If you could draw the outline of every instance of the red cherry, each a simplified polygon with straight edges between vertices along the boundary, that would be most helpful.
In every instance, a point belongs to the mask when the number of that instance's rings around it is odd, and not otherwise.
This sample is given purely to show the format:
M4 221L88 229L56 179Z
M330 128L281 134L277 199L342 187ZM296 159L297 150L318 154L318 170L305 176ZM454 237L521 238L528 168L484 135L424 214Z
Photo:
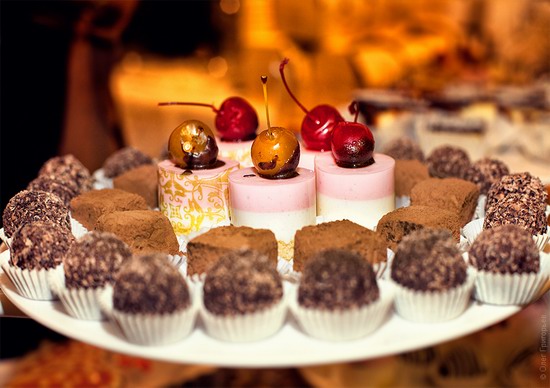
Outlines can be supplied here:
M284 74L284 67L290 61L286 57L281 63L279 69L284 86L291 97L296 103L306 114L301 125L301 133L302 139L306 148L314 150L328 150L331 146L331 134L335 125L339 122L344 122L343 118L336 108L326 104L319 105L308 111L296 98L291 91L286 81Z
M213 104L185 102L161 102L158 106L177 105L185 105L210 107L216 113L215 124L217 131L222 141L234 142L250 140L256 136L256 131L258 127L258 117L254 108L243 98L234 96L225 99L218 110Z
M366 125L356 122L357 118L357 113L355 117L355 122L340 122L336 124L332 133L331 149L336 163L338 166L346 168L355 168L367 166L374 163L373 155L375 143L373 135L371 131ZM351 105L356 109L356 102Z

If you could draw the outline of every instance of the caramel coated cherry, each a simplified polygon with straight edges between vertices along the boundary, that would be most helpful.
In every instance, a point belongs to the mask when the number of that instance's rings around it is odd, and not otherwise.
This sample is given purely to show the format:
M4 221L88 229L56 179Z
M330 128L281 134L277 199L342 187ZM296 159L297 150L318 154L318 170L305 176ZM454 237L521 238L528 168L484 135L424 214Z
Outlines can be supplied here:
M289 178L296 175L296 169L298 165L300 156L300 147L297 139L293 132L281 127L272 127L261 132L254 141L251 148L251 155L253 163L257 170L260 176L272 179L280 179Z
M171 159L178 167L186 169L205 169L213 166L217 162L218 149L213 131L203 122L196 120L187 120L174 129L169 138L168 149Z

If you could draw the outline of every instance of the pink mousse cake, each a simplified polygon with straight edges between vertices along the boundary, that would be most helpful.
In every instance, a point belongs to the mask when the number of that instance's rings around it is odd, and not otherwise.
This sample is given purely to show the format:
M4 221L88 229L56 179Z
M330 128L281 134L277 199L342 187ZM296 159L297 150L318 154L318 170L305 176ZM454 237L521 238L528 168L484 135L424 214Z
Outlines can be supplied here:
M219 156L223 158L230 159L234 160L238 162L241 168L252 167L253 165L250 152L253 140L233 142L223 141L218 138L217 143L219 151Z
M158 163L159 173L159 208L169 219L177 235L184 235L205 228L229 224L229 205L228 176L233 171L238 170L239 162L230 159L218 158L218 164L212 169L186 170L179 167L168 159Z
M246 168L230 173L229 178L229 185L231 213L232 217L231 223L236 226L246 226L256 228L270 229L274 232L279 244L279 256L288 260L292 257L295 232L305 226L316 224L316 209L315 176L312 170L297 167L297 176L286 179L267 179L259 176L255 168Z
M387 155L375 153L374 157L375 163L366 167L356 168L342 168L335 163L333 155L329 152L318 155L315 160L317 197L317 215L322 216L325 222L346 219L373 230L382 216L395 209L394 176L395 160Z

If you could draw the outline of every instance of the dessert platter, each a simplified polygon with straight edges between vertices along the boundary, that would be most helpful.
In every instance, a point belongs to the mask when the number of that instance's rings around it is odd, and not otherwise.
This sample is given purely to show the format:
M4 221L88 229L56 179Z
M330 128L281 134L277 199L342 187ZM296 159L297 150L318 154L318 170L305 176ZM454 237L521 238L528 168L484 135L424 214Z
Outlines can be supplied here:
M162 361L235 367L286 367L364 360L416 350L470 334L512 316L547 291L550 284L550 254L543 252L549 240L548 187L528 173L511 173L494 159L472 164L464 150L447 145L437 148L427 157L412 139L401 139L384 153L374 152L374 136L367 126L357 122L359 111L356 101L349 106L355 121L349 122L323 104L309 111L288 91L305 113L301 140L289 129L270 125L267 101L267 77L262 76L268 128L254 137L258 119L244 99L230 98L218 109L203 103L217 112L216 133L199 120L185 120L169 135L168 154L156 161L135 149L124 148L107 159L101 171L92 175L73 155L50 158L30 185L13 197L3 211L0 237L8 249L0 253L0 287L7 298L27 316L65 336L117 352ZM223 141L238 139L248 151L249 162L222 153ZM313 169L300 163L302 140L313 156ZM160 105L185 105L191 103L164 103Z

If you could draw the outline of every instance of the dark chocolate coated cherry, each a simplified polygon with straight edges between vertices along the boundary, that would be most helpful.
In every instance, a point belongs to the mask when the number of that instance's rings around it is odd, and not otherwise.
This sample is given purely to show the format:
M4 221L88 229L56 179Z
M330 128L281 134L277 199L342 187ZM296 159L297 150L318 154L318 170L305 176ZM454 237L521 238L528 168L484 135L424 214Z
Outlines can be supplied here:
M211 167L216 163L218 154L218 149L214 135L211 129L204 123L198 120L187 120L182 123L172 131L169 139L168 148L171 160L179 167L185 169L205 169Z
M291 97L306 115L303 120L301 126L301 136L306 148L314 150L329 150L331 146L331 135L335 125L340 122L345 121L336 108L326 104L319 105L308 111L298 100L291 91L286 81L284 74L284 67L290 61L286 57L281 63L279 69L284 86Z
M251 155L252 161L260 176L270 179L281 179L290 178L296 175L296 168L298 167L300 156L300 145L294 133L287 129L280 127L271 127L269 118L269 114L267 100L267 77L262 75L261 79L263 86L264 95L268 128L260 133L255 139L251 147Z
M234 96L226 99L221 105L219 109L211 104L187 102L161 102L158 106L177 105L202 106L211 108L216 113L215 122L216 129L222 141L234 142L251 140L255 137L258 126L258 117L256 112L252 105L243 98Z
M375 143L373 135L370 129L365 125L357 122L358 111L356 101L350 107L350 111L355 114L355 122L338 122L334 128L332 135L331 148L336 164L341 167L348 168L357 168L367 166L374 163L373 155Z

